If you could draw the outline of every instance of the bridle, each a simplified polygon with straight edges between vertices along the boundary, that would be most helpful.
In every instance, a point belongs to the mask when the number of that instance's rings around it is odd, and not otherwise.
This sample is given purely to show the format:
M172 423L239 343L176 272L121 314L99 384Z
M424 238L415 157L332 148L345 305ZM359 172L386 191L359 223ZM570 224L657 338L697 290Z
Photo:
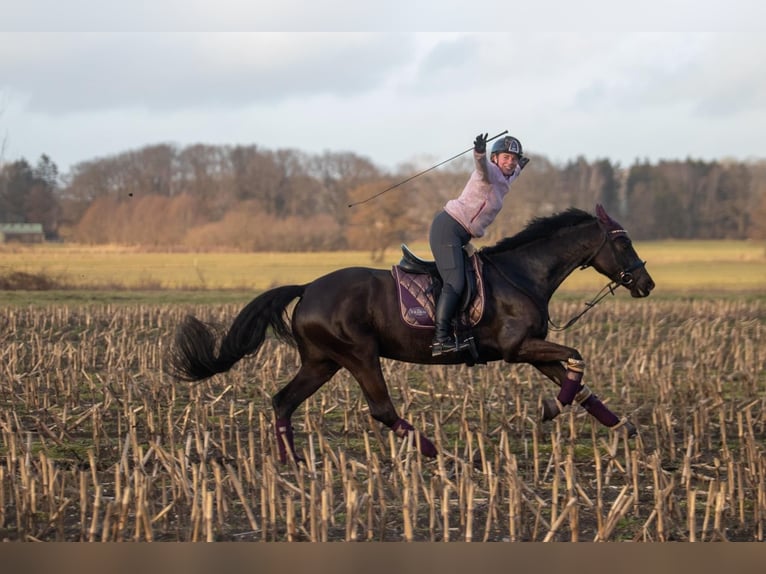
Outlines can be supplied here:
M636 262L631 265L620 270L616 279L612 278L596 295L592 300L585 303L586 307L579 313L570 319L562 326L555 324L548 316L548 322L552 331L563 331L570 327L575 323L588 311L594 307L609 294L614 295L615 288L622 286L629 287L634 283L635 279L633 272L641 268L645 267L646 261L639 258ZM627 237L627 232L623 229L606 230L602 228L604 232L602 241L592 254L580 265L580 269L583 270L591 266L594 260L607 243L611 250L615 261L620 261L614 242L614 238L618 236L623 236Z
M583 270L592 265L593 260L595 259L603 248L605 244L608 244L615 260L619 262L620 258L615 247L614 240L617 236L621 236L628 237L627 231L618 228L613 230L603 230L604 234L601 242L594 252L580 265L580 269ZM612 279L610 284L614 282L615 286L621 286L630 287L633 283L635 279L633 275L634 271L645 266L646 261L639 259L629 267L621 269L618 274L616 280Z

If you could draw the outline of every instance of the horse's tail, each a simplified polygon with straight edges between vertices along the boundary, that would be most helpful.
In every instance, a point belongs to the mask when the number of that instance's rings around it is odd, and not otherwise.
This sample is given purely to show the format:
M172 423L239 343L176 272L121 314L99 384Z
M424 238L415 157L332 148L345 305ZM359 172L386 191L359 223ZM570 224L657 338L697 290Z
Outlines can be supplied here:
M217 354L216 349L217 337L214 328L192 316L187 316L177 330L173 348L169 356L169 374L186 381L198 381L229 370L238 361L246 355L256 352L265 339L267 328L271 327L276 336L283 340L292 341L293 336L286 319L286 309L290 302L303 294L306 285L290 285L272 289L259 295L242 309L223 338Z

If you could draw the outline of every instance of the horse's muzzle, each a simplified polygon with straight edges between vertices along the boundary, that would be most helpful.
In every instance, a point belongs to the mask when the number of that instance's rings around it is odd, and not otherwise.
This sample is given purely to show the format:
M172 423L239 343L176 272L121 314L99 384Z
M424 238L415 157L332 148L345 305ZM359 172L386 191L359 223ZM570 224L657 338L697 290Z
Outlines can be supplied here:
M633 265L619 273L618 283L625 287L631 292L631 296L635 298L640 298L648 296L655 286L655 284L645 267L645 261L638 259Z
M648 296L655 287L655 284L649 273L643 270L631 279L630 284L625 285L630 289L631 296L635 298L640 298Z

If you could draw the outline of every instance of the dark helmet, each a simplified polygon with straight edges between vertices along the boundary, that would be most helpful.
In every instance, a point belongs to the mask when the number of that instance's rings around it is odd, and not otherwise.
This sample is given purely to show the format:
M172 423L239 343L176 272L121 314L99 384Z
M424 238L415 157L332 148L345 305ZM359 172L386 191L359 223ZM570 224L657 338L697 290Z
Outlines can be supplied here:
M521 157L523 154L522 144L517 138L510 136L505 136L494 143L491 150L491 154L507 152L505 153L514 153Z

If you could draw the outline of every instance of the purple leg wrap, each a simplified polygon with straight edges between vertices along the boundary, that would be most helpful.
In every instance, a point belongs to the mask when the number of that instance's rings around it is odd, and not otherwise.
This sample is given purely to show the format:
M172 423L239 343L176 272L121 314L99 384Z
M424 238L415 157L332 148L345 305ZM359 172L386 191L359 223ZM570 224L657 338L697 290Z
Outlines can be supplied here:
M592 394L585 400L581 404L588 412L604 425L608 427L612 427L619 423L619 418L607 408L595 394Z
M560 403L565 406L571 404L582 387L581 380L582 382L583 373L568 369L566 378L564 380L561 385L560 391L557 397Z
M434 444L427 438L421 434L419 434L419 442L418 446L419 450L423 455L434 459L437 455L437 450ZM413 426L405 420L400 418L391 428L398 437L402 438L407 437L408 433L415 430Z
M275 430L280 463L284 464L287 462L288 456L285 444L285 439L294 457L298 460L298 458L295 452L293 434L293 430L290 419L276 419Z

